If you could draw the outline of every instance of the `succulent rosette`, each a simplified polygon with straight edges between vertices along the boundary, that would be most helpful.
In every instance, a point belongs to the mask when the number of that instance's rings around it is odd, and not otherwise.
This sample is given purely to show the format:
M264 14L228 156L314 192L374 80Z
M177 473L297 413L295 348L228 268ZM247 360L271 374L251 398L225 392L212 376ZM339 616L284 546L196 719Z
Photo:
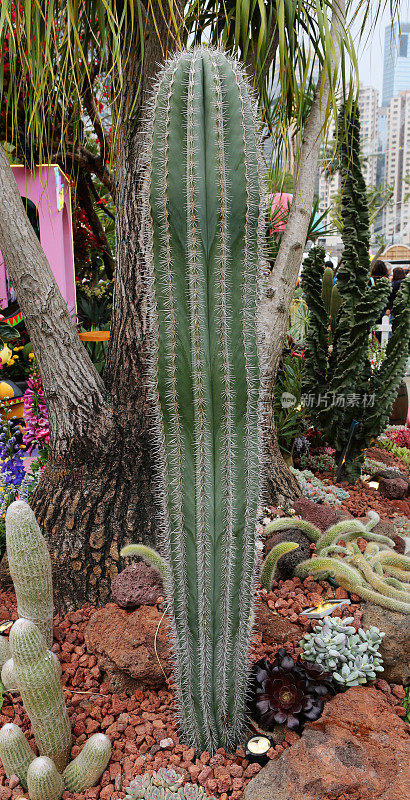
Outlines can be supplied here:
M308 669L300 663L296 663L292 656L281 648L277 653L273 663L264 658L256 663L253 670L254 686L252 705L252 713L256 720L264 729L269 730L273 729L275 723L285 723L291 730L297 730L307 721L316 720L322 712L324 704L322 698L333 690L330 673L325 672L320 665L310 663Z

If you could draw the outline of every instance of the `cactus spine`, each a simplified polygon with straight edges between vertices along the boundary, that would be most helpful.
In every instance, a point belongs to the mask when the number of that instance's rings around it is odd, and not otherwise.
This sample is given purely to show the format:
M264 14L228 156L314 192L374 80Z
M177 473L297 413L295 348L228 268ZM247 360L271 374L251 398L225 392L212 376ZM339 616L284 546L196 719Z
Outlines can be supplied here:
M29 620L19 619L13 626L10 633L10 643L18 687L27 713L30 719L40 753L52 759L61 772L67 764L71 748L71 730L57 667L51 653L46 648L44 640L36 625Z
M24 501L15 501L8 507L6 515L6 542L9 567L17 599L17 607L19 616L34 622L44 636L47 647L51 648L53 640L53 608L51 562L46 542L41 533L33 512Z
M166 583L173 626L180 722L186 738L195 748L212 750L237 744L243 729L256 564L256 517L259 487L259 427L258 418L259 370L256 325L257 284L263 234L258 147L254 115L247 83L238 66L221 53L210 49L195 49L176 56L164 69L154 95L148 127L143 233L149 279L150 329L152 340L152 382L156 412L157 480L163 552L170 569Z
M96 733L86 742L80 754L68 765L64 771L63 776L65 788L72 792L83 792L87 789L93 786L98 782L108 763L111 755L111 744L109 738L105 735L101 733Z
M62 796L64 788L63 779L57 770L55 765L50 758L43 756L35 759L30 765L27 775L28 788L30 800L60 800Z
M0 758L3 764L6 775L9 779L12 774L17 775L23 788L27 789L27 772L29 767L35 756L23 733L19 727L13 723L7 723L0 729Z

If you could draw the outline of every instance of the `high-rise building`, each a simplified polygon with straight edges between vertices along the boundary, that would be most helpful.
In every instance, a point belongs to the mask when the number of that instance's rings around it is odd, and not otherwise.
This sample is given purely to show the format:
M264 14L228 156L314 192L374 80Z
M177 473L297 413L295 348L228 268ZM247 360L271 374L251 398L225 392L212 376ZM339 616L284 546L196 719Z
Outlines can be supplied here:
M399 243L410 245L410 204L407 197L410 187L406 179L410 179L410 84L409 89L405 91L399 91L398 96L391 99L387 112L387 127L385 165L385 186L392 186L393 192L392 202L386 207L384 217L384 233L387 243Z
M364 157L363 172L365 180L367 186L375 186L377 182L378 137L378 117L379 95L378 90L373 87L360 84L360 88L358 102L358 106L360 114L361 138L362 153Z
M385 37L383 79L382 106L387 107L393 97L397 97L398 93L403 90L410 88L410 23L396 23L390 25L385 28Z

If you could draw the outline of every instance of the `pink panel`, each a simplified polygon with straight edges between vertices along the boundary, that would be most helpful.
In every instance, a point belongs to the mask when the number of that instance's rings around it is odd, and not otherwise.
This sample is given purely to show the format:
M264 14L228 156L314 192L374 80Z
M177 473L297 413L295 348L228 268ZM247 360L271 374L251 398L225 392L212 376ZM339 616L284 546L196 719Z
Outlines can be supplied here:
M24 167L14 166L12 168L20 194L33 202L38 210L39 217L40 241L57 283L71 313L76 314L75 279L71 216L71 200L69 187L65 176L58 166L44 164L41 168L37 167L33 173L27 172ZM0 303L2 299L2 277L5 271L1 267L2 258L0 253Z
M290 206L293 199L293 195L288 193L277 193L269 196L271 225L271 234L284 231L285 229Z

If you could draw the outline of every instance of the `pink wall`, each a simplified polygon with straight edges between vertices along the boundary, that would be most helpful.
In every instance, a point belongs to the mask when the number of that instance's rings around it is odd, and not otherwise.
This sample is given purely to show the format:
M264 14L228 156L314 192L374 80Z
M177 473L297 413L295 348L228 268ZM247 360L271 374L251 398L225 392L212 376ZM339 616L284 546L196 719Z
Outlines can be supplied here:
M33 173L27 172L23 166L12 166L13 173L21 196L29 199L36 205L39 216L40 241L57 283L71 313L76 314L75 277L72 232L71 205L70 189L65 176L58 166L44 164L41 168L37 167ZM4 263L0 253L0 303L3 308L7 303L7 297L5 291L5 278Z

